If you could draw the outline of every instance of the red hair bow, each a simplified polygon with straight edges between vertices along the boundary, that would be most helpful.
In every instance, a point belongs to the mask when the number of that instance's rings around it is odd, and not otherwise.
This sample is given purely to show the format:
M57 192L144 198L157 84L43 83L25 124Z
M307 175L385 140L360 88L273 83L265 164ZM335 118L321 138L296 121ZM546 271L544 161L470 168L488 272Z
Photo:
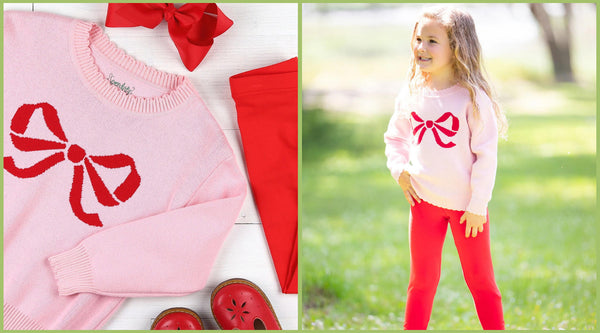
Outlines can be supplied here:
M152 29L159 25L163 19L167 21L169 33L176 47L185 66L189 71L193 71L205 57L212 45L214 38L228 30L233 23L214 3L192 3L186 4L176 9L172 3L110 3L107 8L106 27L129 27L142 26Z
M73 212L77 218L89 225L99 227L103 226L98 214L84 212L81 203L84 175L86 170L98 202L106 206L116 206L128 200L136 191L141 183L141 179L136 169L134 160L130 156L123 154L119 154L107 156L95 156L87 155L84 149L78 145L69 143L66 137L59 120L57 110L51 105L47 103L40 103L36 104L24 104L17 111L11 121L11 139L15 148L25 152L51 150L60 150L27 168L20 168L16 166L13 157L9 156L4 157L4 168L13 175L20 178L34 178L67 159L74 164L74 174L69 199ZM34 111L41 109L46 126L59 141L52 141L24 136ZM104 182L96 170L94 164L113 169L129 167L130 171L125 180L112 192L107 188Z

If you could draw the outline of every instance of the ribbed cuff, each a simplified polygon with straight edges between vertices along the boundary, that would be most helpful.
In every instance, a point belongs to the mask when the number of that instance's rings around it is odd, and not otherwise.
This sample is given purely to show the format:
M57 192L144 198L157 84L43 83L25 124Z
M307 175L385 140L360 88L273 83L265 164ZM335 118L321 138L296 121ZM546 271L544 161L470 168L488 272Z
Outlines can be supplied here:
M396 163L392 166L390 168L389 166L391 175L397 183L401 174L405 171L407 171L412 177L412 170L410 165L409 162L405 162L407 163Z
M9 304L4 303L4 321L3 330L44 330L43 326L29 316L22 312L17 308Z
M471 200L466 209L466 211L479 215L484 216L488 215L487 214L487 201L482 201L478 202L478 200L472 199Z
M82 292L94 292L93 283L93 273L90 261L86 251L82 245L79 245L72 249L51 257L48 259L52 268L58 287L59 295L64 296Z
M405 169L403 166L401 167L395 167L390 170L391 175L397 183L400 176Z

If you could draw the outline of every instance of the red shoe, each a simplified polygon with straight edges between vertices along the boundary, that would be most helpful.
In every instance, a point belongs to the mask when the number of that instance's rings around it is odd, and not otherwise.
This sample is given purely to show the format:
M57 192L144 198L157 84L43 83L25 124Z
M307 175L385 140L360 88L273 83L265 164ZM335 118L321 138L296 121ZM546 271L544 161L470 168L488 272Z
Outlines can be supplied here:
M197 313L187 308L170 308L160 313L151 326L151 330L204 330L203 325L201 320Z
M281 330L281 326L277 318L269 300L259 287L247 280L241 279L230 279L219 284L212 293L211 298L211 309L214 317L221 330L228 330L238 329L241 330Z

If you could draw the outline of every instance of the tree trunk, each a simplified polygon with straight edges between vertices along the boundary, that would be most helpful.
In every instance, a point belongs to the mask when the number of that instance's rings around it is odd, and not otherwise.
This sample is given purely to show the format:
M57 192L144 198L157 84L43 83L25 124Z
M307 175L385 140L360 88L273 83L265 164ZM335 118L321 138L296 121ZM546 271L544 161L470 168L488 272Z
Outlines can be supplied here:
M565 12L562 29L558 28L552 24L551 20L542 3L530 3L530 9L532 13L542 30L544 38L550 52L552 60L555 80L559 82L573 82L574 80L571 63L571 35L570 22L572 14L571 3L563 3Z

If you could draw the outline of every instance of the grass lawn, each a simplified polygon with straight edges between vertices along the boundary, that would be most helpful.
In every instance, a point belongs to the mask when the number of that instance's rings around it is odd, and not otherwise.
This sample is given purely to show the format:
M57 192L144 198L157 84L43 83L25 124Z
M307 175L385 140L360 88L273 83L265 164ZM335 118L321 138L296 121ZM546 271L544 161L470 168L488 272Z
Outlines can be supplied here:
M568 84L532 88L544 101L553 98L540 113L520 101L505 104L510 123L509 138L499 144L499 166L494 195L489 207L491 222L492 251L496 278L502 293L507 329L592 329L596 327L596 253L595 249L596 223L596 120L595 88L584 90ZM409 262L407 233L408 205L385 165L383 135L390 115L364 116L346 113L331 113L320 110L304 110L303 115L302 234L303 329L402 329ZM449 231L443 252L442 275L436 296L429 329L481 329L470 294L463 280L457 253Z

